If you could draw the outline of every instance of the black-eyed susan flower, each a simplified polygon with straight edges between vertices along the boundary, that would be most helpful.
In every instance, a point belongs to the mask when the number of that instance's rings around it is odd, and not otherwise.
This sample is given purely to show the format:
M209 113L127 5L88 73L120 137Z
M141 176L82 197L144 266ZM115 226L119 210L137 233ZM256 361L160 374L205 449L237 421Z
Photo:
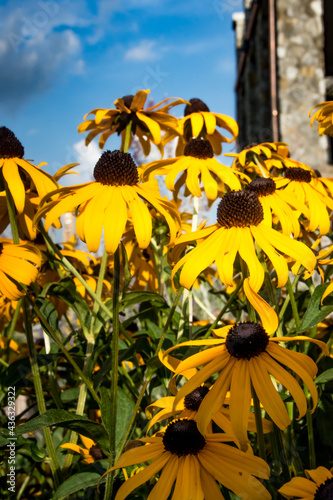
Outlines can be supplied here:
M278 142L273 142L269 143L260 143L262 144L253 143L248 145L239 153L228 153L224 155L235 158L233 164L234 169L243 172L255 173L262 177L269 177L271 168L275 167L279 169L284 168L284 161L289 153L288 147L286 143Z
M150 90L140 90L134 95L127 95L114 101L116 109L94 109L84 117L84 122L81 123L78 128L79 133L85 132L89 132L85 140L87 146L97 135L101 134L99 141L99 146L102 150L106 141L115 132L122 137L121 149L124 150L125 132L127 126L131 121L131 130L130 145L134 135L138 137L144 153L147 157L150 152L150 141L161 148L161 130L168 130L177 126L177 119L168 114L169 109L177 105L186 103L186 100L171 98L166 99L154 106L144 109L143 108ZM91 114L95 118L86 119ZM166 104L165 103L173 99L173 101Z
M329 354L326 344L318 340L304 336L288 337L269 337L262 325L252 322L248 322L224 327L213 332L221 339L196 340L185 342L167 350L162 357L166 357L174 349L184 346L203 346L210 347L180 362L176 369L176 374L181 374L187 370L202 366L204 367L188 380L175 396L175 405L195 388L206 381L214 374L220 372L212 387L200 405L197 416L198 429L204 434L212 418L224 403L227 392L231 391L229 403L231 425L234 433L241 443L247 443L247 435L248 415L251 405L251 384L260 401L270 417L280 429L285 429L290 423L289 416L282 399L272 381L271 376L282 384L290 393L298 408L300 418L307 412L307 403L306 398L298 382L287 370L292 370L306 384L312 397L314 409L317 405L318 395L313 379L317 372L317 367L313 360L307 355L287 349L276 343L283 342L307 340L315 343L320 346L324 353Z
M202 402L210 390L206 385L201 385L188 394L178 402L176 406L174 404L175 400L175 396L166 396L149 405L145 410L147 417L151 418L148 428L148 431L157 423L171 417L184 418L196 420L199 408ZM237 438L234 434L230 420L230 410L226 406L222 406L213 416L212 421L232 438L235 443L240 446ZM248 416L248 430L256 432L256 427L254 413L249 411ZM266 434L272 430L272 423L266 419L262 419L263 426L263 430ZM226 396L225 405L228 405L230 397ZM208 432L212 431L211 425Z
M263 222L272 228L273 222L280 224L282 232L287 236L290 236L293 232L294 237L298 239L300 232L300 226L299 221L300 211L296 209L297 204L290 197L285 195L282 190L276 190L276 185L273 179L269 178L257 178L245 187L245 189L257 193L260 202L263 208L264 217Z
M38 273L38 269L41 264L41 256L39 250L35 247L29 244L22 244L14 245L11 240L5 239L0 239L0 292L9 299L15 301L19 300L25 293L20 284L29 285L36 280Z
M176 150L176 156L182 155L186 144L193 138L203 138L209 141L216 155L220 155L222 151L222 142L230 143L236 140L238 133L238 126L235 120L228 116L217 113L210 112L208 106L200 99L196 98L192 98L186 106L184 112L184 118L178 120L177 129L166 132L163 138L163 144L166 144L173 139L178 138L178 142ZM220 134L216 127L220 127L230 133L232 137L228 138Z
M328 135L333 136L333 101L327 101L320 103L315 106L309 111L309 117L314 109L319 108L313 115L311 119L311 127L313 124L314 120L318 120L318 127L319 135Z
M80 438L82 442L84 447L71 443L66 443L59 446L64 449L68 449L80 454L83 458L82 463L89 464L93 463L96 461L103 460L101 459L106 458L101 449L93 440L87 437L80 434Z
M333 208L333 201L331 197L324 188L323 184L318 181L313 171L310 169L295 167L288 167L284 173L284 177L279 177L274 179L277 189L283 189L287 197L294 200L296 208L299 201L299 209L308 220L303 223L307 231L315 231L319 226L319 234L324 235L328 233L330 229L330 220L329 213ZM304 214L304 205L309 208Z
M130 270L133 280L131 284L131 290L142 290L146 289L150 291L158 292L159 289L157 273L155 257L153 250L149 246L144 249L140 249L136 238L133 226L131 224L124 237L123 243L127 254Z
M202 240L198 245L179 260L172 272L172 279L178 270L182 267L179 280L180 284L189 289L199 274L208 266L215 262L221 280L227 287L234 287L234 264L237 254L247 265L249 272L249 284L256 293L261 287L264 280L264 269L257 256L255 242L267 256L276 271L279 288L288 281L288 266L284 254L301 263L307 269L312 271L316 264L316 259L312 251L304 244L276 231L263 222L264 213L256 192L247 190L227 193L222 199L217 209L217 223L192 233L180 236L177 240L177 244L198 240Z
M331 500L333 497L333 467L330 471L324 467L321 466L312 470L305 470L307 478L299 477L295 477L285 484L277 491L287 499L310 500Z
M24 148L13 132L6 127L0 127L0 164L2 183L3 185L3 179L7 184L10 192L13 198L16 209L19 215L25 210L26 195L26 191L30 189L31 185L35 188L41 198L51 191L55 190L58 186L52 177L39 168L47 163L41 163L38 167L23 158L24 154Z
M162 435L140 439L145 445L127 451L121 456L115 465L109 472L116 469L152 460L151 464L128 480L121 486L116 495L115 500L123 500L136 488L147 481L162 470L160 477L149 495L150 499L167 500L175 483L172 499L223 500L223 496L216 481L232 491L242 499L261 500L268 500L272 497L257 478L267 479L269 475L269 467L262 459L245 453L224 443L231 440L230 436L221 433L209 434L205 437L199 432L195 420L180 419L170 423Z
M85 184L66 187L52 193L49 202L45 198L37 215L37 220L44 216L46 231L53 224L59 227L60 223L59 219L62 214L77 210L76 230L78 237L86 243L90 252L97 252L104 228L105 251L114 253L117 248L125 230L126 223L129 215L133 223L135 234L140 248L147 248L151 240L152 228L152 219L148 208L143 199L153 206L166 220L170 230L170 240L173 241L176 237L180 222L179 214L174 204L164 200L159 193L157 181L152 181L140 184L136 166L130 154L117 151L105 151L95 166L94 173L95 181Z
M219 163L214 157L213 148L208 140L195 139L191 139L186 145L182 156L174 158L152 162L142 166L143 170L142 176L143 180L151 179L154 175L166 175L165 182L167 188L171 191L175 191L176 198L181 186L185 184L189 194L198 197L202 196L200 184L203 183L203 189L207 196L208 200L213 201L217 198L219 192L225 193L225 184L232 190L241 190L241 185L237 177L230 167L225 166ZM179 175L180 173L180 178L176 180Z

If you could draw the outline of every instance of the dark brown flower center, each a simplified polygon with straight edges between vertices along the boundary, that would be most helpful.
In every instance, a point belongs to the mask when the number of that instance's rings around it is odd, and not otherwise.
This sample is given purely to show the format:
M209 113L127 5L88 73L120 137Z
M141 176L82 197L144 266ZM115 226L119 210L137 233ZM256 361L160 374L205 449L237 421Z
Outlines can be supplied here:
M264 218L262 205L261 205L256 193L248 190L246 191L233 191L226 194L221 200L217 210L217 220L219 224L227 228L234 227L246 227L250 225L254 225L257 226Z
M196 423L194 420L184 419L179 419L169 424L163 437L163 443L165 450L178 456L182 456L191 454L196 455L205 446L206 442L202 434L198 431Z
M188 101L192 104L187 104L184 111L184 116L187 116L193 113L202 111L207 112L205 111L209 112L210 111L207 105L200 99L196 98L193 98Z
M239 323L230 329L227 335L225 345L230 355L240 359L249 359L255 356L257 356L265 350L269 342L269 338L264 328L259 324L252 322L245 323Z
M19 158L23 158L24 154L24 149L22 145L11 130L4 126L0 127L0 158L12 158L16 157Z
M202 401L206 395L209 391L209 390L206 386L202 386L197 388L185 397L184 402L185 408L191 411L198 411Z
M214 154L213 148L208 140L197 139L193 138L186 145L184 149L184 155L193 157L201 159L213 158Z
M314 500L333 500L333 479L331 478L330 478L320 485L316 491L314 498Z
M94 460L95 461L101 460L101 459L105 458L105 456L101 449L98 445L94 445L89 449L89 453Z
M287 168L285 172L284 173L284 177L294 181L310 183L311 181L311 175L310 171L301 168L291 167L292 168Z
M122 99L125 105L129 110L132 103L134 96L135 95L125 95L127 96L123 96Z
M131 154L121 152L116 150L112 152L108 151L104 152L96 164L93 175L96 181L102 183L100 184L117 186L124 185L134 185L138 183L139 179L137 168L132 158Z
M271 179L267 178L257 178L245 187L245 189L257 193L258 196L267 196L272 194L275 192L276 188L275 182Z

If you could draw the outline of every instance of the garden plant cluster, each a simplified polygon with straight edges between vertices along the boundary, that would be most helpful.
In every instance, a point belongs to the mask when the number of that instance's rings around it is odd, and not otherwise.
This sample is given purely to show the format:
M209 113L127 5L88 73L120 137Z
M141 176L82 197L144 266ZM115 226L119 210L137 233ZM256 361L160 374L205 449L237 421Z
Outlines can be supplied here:
M24 147L11 129L0 127L0 230L11 237L0 238L0 293L1 449L0 498L33 499L93 499L204 500L333 499L333 432L332 291L333 236L331 226L333 207L333 178L326 178L306 165L306 158L291 159L292 144L273 142L247 145L241 152L230 154L232 165L227 167L215 158L221 155L223 143L237 143L238 125L231 117L211 111L201 99L170 98L147 107L148 89L115 100L113 109L96 109L87 114L77 130L86 134L86 146L97 137L102 154L92 169L94 181L62 188L62 177L73 172L77 164L66 165L52 176L24 157ZM333 103L325 102L310 110L311 123L318 123L319 135L333 135ZM54 236L66 218L75 221L75 231L63 242ZM161 159L137 165L135 158L151 155L151 145L161 153ZM109 136L119 135L119 151L104 148ZM217 199L212 225L201 219ZM174 158L162 158L171 144L175 146ZM170 114L183 105L183 119Z

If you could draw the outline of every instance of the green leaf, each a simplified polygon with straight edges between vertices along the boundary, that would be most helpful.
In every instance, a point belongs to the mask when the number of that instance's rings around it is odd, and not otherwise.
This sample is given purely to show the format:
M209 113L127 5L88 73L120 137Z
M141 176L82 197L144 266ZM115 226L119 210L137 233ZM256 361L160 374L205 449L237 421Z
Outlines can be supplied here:
M331 368L325 371L316 378L315 381L316 384L323 384L333 380L333 368Z
M117 420L116 425L116 449L118 449L124 436L131 418L135 405L131 398L120 388L118 386L117 395Z
M146 302L150 302L157 307L161 308L162 307L168 307L168 305L164 298L158 294L154 292L144 291L136 291L127 293L120 303L120 311L125 309L130 306L140 303Z
M43 316L47 321L54 331L58 331L58 315L57 311L50 300L44 297L38 297L35 302L36 304ZM47 326L42 323L44 322L41 321L44 331L48 334Z
M310 329L315 326L328 316L329 314L333 312L333 306L329 305L320 307L321 299L326 289L329 285L329 283L325 283L316 287L313 294L311 298L306 312L304 316L301 324L298 333L302 333Z
M66 428L72 430L89 438L98 443L101 448L107 452L109 448L109 437L103 426L82 416L76 415L64 410L53 409L48 411L24 424L16 427L15 432L16 435L20 435L38 430L45 427L53 426Z
M101 400L101 405L100 405L102 421L106 429L110 429L111 404L111 390L104 386L101 386L99 392L100 392Z
M63 498L76 492L89 487L96 486L101 477L101 475L95 472L86 472L82 473L79 473L72 476L62 483L53 496L51 500L59 500Z

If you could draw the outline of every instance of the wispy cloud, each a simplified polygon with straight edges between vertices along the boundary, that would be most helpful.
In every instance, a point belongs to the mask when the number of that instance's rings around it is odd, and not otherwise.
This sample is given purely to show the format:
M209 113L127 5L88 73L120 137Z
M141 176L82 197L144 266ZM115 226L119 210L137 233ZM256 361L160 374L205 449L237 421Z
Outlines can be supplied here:
M156 40L149 40L143 39L135 46L129 49L125 53L125 60L131 61L144 62L153 61L159 59L160 55L156 49Z

